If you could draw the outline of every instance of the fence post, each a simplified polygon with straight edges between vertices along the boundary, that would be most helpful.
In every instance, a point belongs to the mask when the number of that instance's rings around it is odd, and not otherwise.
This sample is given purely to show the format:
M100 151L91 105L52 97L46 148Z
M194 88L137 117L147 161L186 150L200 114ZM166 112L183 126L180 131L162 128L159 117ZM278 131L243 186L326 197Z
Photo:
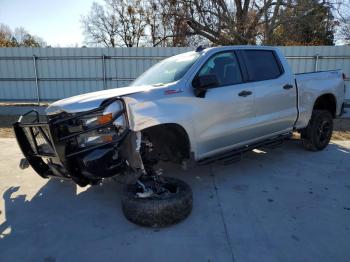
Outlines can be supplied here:
M104 90L107 89L106 76L106 64L105 60L106 56L104 55L102 55L102 64L103 80L103 88Z
M37 64L36 62L37 58L34 54L33 56L33 64L34 68L35 80L36 85L37 97L37 102L39 106L40 104L40 96L39 83L38 79Z
M315 56L315 62L314 71L318 71L318 70L319 64L318 66L319 60L319 56L318 52Z

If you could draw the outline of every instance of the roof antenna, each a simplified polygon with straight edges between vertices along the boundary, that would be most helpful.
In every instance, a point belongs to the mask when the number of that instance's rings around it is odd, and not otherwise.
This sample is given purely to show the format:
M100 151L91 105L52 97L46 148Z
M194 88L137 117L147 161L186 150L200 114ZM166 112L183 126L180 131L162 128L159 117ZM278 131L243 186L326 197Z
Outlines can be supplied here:
M198 52L200 52L204 50L206 48L201 45L199 45L196 49L195 51Z

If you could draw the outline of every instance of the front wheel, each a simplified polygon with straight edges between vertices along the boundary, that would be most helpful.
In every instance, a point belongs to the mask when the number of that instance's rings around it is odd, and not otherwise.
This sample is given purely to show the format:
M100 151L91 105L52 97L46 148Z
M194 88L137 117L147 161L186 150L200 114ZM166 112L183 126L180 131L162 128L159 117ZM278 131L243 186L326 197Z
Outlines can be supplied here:
M139 184L133 184L127 185L124 189L122 197L122 210L127 219L132 222L143 226L154 227L165 227L179 222L187 217L191 213L193 202L192 190L188 184L181 180L174 178L166 177L162 177L163 182L161 185L155 186L154 181L150 178L142 181L145 186L152 188L154 193L147 197L138 197L138 193L145 192Z
M308 125L301 133L301 137L303 140L304 147L308 150L315 151L323 150L329 143L332 135L333 129L333 120L332 116L330 112L325 110L314 110L312 114L311 120L310 120Z

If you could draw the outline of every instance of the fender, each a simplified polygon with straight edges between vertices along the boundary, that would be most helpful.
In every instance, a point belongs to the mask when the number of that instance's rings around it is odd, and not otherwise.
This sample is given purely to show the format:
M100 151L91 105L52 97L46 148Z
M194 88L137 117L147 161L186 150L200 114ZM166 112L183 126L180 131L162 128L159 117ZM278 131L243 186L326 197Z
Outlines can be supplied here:
M299 106L300 114L296 127L298 129L303 128L307 126L312 114L314 106L315 106L317 99L323 96L324 95L332 95L335 100L336 104L336 115L338 115L338 109L339 107L337 102L336 95L332 92L323 92L316 96L309 96L302 98L304 102L300 102Z
M139 101L138 99L131 97L123 97L126 105L130 129L136 132L141 131L147 128L163 124L176 124L182 127L187 133L190 143L190 151L196 155L195 132L193 124L192 115L193 109L189 98L182 95L172 95L172 97L165 97L156 101Z
M298 102L299 111L300 113L299 118L296 124L296 128L298 129L306 127L311 117L312 111L318 98L324 95L331 95L334 97L336 104L336 109L335 116L339 115L341 111L342 103L339 101L343 101L344 93L342 93L343 88L341 88L344 84L341 77L335 79L334 75L342 74L340 70L339 71L319 72L312 73L306 74L297 74L296 77L298 88L299 97ZM334 81L338 81L335 84ZM317 78L317 82L315 81Z

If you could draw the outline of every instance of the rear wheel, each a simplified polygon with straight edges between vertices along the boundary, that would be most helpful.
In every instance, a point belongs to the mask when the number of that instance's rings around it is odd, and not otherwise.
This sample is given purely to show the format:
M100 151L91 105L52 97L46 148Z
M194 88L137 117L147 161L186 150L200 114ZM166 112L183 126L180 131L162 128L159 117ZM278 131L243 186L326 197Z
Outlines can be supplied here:
M304 147L308 150L315 151L323 150L329 143L332 135L333 129L333 120L332 116L330 112L325 110L314 110L312 114L311 120L310 120L308 125L301 133L301 137L303 140Z

